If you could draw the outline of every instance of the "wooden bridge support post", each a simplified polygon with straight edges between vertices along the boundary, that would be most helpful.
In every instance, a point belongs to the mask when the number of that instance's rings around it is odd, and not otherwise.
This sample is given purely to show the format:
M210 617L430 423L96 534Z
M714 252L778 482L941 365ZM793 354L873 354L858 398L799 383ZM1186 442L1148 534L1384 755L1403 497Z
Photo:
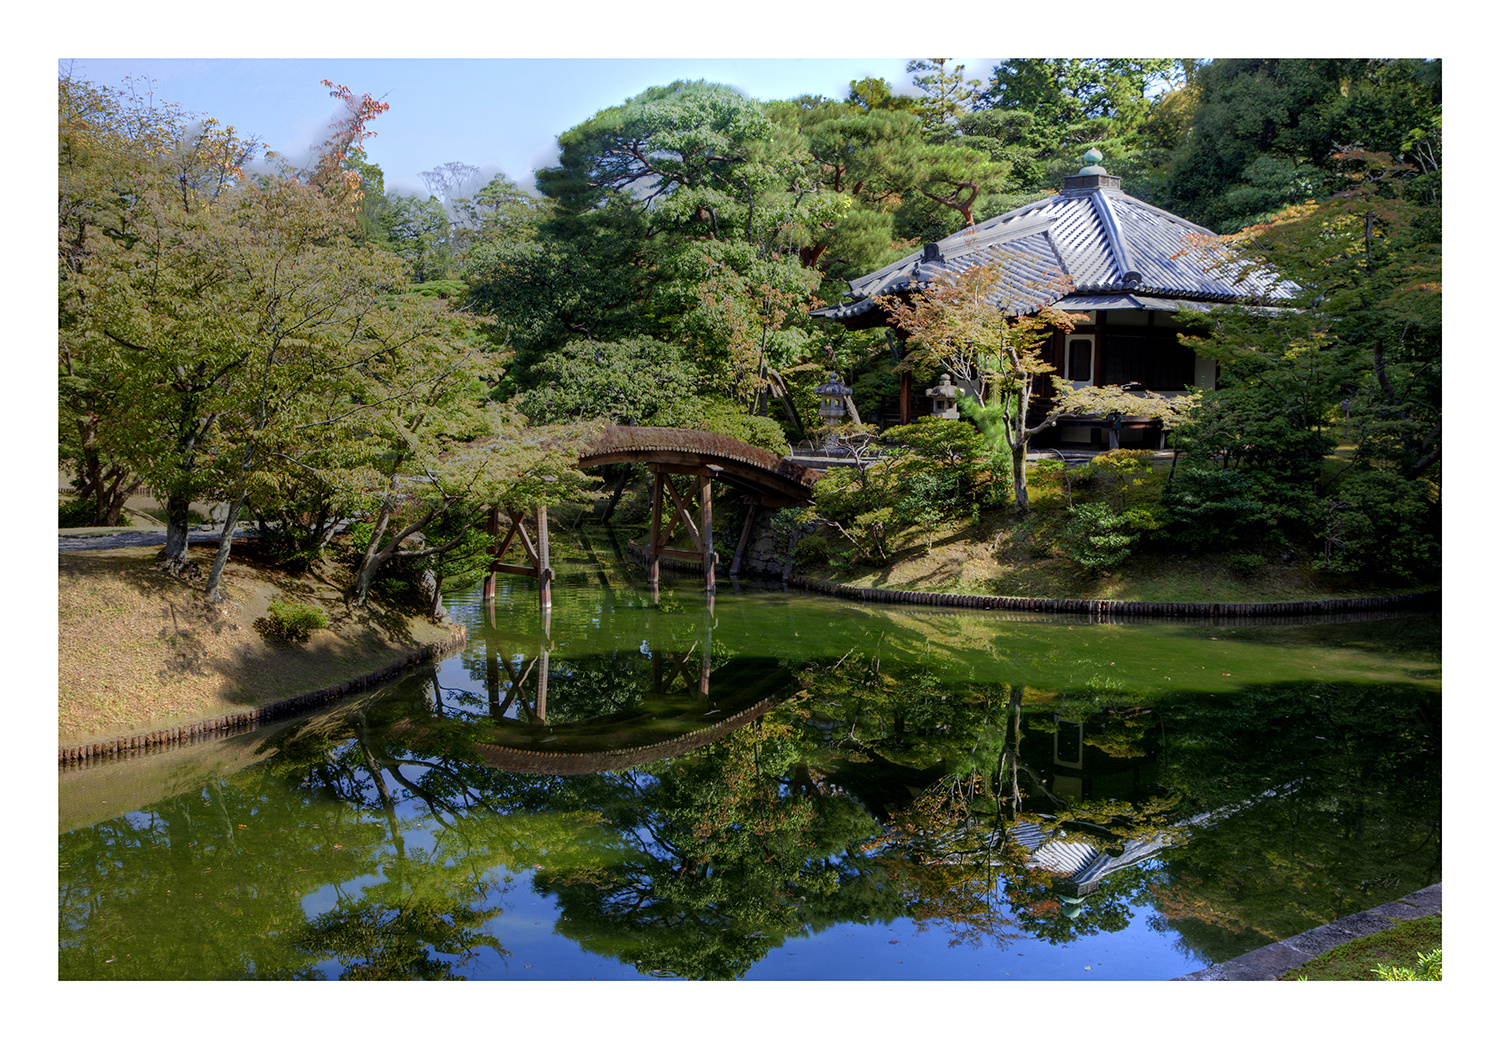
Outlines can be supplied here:
M546 701L550 660L550 652L544 647L540 652L537 662L537 689L535 697L535 716L538 721L545 724L546 718Z
M498 718L503 716L500 694L500 663L499 652L494 638L493 623L490 624L491 630L486 631L484 639L485 655L485 684L491 717Z
M661 471L657 470L653 472L652 515L648 544L647 583L654 587L659 583L659 546L661 531L661 517L664 489L663 484L665 477Z
M555 575L550 566L550 553L547 509L545 504L538 504L536 511L537 537L537 569L539 581L539 608L545 613L550 611L552 605L551 598L551 585Z
M700 660L700 671L698 691L700 698L707 699L709 695L712 660L712 635L714 626L713 607L714 597L710 594L703 620L704 625L701 643L703 648Z
M487 533L491 541L493 551L493 543L499 536L499 516L500 510L498 505L492 505L489 511L487 526ZM486 574L483 582L482 601L493 604L496 582L494 570Z
M706 591L711 593L715 591L716 556L713 549L712 512L712 477L698 476L698 485L700 500L700 531L702 546Z
M742 564L750 533L752 529L758 508L758 502L751 501L748 506L746 517L731 564L729 574L735 577L739 572Z

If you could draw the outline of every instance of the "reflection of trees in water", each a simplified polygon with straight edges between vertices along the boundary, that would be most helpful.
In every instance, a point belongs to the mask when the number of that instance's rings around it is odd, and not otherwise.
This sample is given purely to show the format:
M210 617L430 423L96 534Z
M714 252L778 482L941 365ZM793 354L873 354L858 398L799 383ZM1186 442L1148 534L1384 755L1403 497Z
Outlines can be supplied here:
M934 754L919 794L890 812L884 837L887 859L914 917L944 923L960 941L1001 940L1007 903L1019 930L1055 943L1128 924L1131 904L1156 906L1161 916L1153 924L1179 929L1185 946L1217 959L1422 887L1440 877L1437 694L1399 686L1293 683L1214 697L1107 694L1064 696L1028 690L960 690L946 698L945 723L934 726L910 700L923 686L867 666L813 687L826 747L845 756L835 774L847 787L862 785L855 771L921 765L914 744ZM1112 856L1161 834L1177 844L1128 871L1107 876L1079 907L1005 835L1007 825L1030 820ZM1078 728L1075 779L1048 754L1070 727ZM1196 812L1233 807L1208 825L1185 830L1177 825ZM828 710L833 703L850 705L843 718Z
M1268 686L1225 697L1054 691L957 681L919 662L883 657L876 651L786 668L790 700L695 752L619 772L558 776L486 768L472 752L489 711L444 711L444 724L415 724L453 701L427 677L331 726L284 738L270 761L196 794L60 837L62 977L316 977L332 959L344 977L450 977L503 950L488 932L512 872L525 868L562 909L557 931L586 949L655 972L698 978L738 978L783 942L837 925L911 919L959 944L1000 946L1024 936L1061 944L1088 934L1121 930L1144 905L1189 948L1216 960L1439 879L1439 697L1406 688L1348 684ZM1149 861L1105 877L1080 905L1015 835L1032 823L1112 853L1191 814L1242 805ZM547 722L649 700L668 653L555 664ZM692 697L702 653L678 669L670 697ZM302 900L315 892L323 902L308 916ZM753 668L713 669L727 681Z
M464 781L443 766L395 761L370 739L370 726L356 723L354 735L326 732L287 744L268 762L127 816L60 836L60 977L165 979L322 978L321 961L336 960L343 978L455 977L485 949L505 953L482 927L499 912L494 870L514 847L513 835L493 823L502 816L465 813L438 821L430 848L411 849L396 809L425 789L435 804L446 800ZM313 895L334 904L309 920L302 903ZM424 772L419 781L405 774L414 764Z
M1406 894L1441 879L1441 696L1422 689L1348 683L1300 683L1249 689L1244 696L1163 706L1169 724L1193 754L1175 754L1164 769L1164 780L1198 803L1232 802L1270 788L1287 788L1223 819L1166 859L1163 880L1152 892L1184 945L1216 961Z
M802 764L794 729L783 721L760 720L688 756L629 772L583 778L579 786L591 789L590 802L629 849L616 867L582 877L572 870L547 870L537 878L538 889L557 898L565 916L558 929L588 949L636 965L641 971L696 978L737 978L773 948L794 937L858 916L892 917L896 907L881 899L880 886L867 882L865 863L847 851L875 831L870 818L847 800L830 794Z
M302 899L321 889L348 883L388 864L387 830L380 822L310 792L297 799L257 770L114 820L60 836L60 978L229 979L248 977L319 978L315 952L285 940L305 929ZM425 909L432 914L463 909L437 890L427 892ZM368 907L383 905L399 916L401 910L368 890L362 897ZM389 920L385 933L402 931L402 921Z

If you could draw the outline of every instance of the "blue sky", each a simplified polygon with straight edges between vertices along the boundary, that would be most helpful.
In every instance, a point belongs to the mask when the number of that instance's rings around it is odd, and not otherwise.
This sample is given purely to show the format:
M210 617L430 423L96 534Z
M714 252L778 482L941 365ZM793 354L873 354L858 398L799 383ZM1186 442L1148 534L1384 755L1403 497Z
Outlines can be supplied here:
M321 82L325 78L386 101L392 107L372 124L378 136L368 143L369 156L385 173L387 189L424 190L418 173L453 160L501 172L529 188L532 171L556 161L555 136L647 88L681 79L706 79L731 85L762 101L809 93L842 98L850 81L874 75L899 86L908 82L905 58L662 58L330 59L308 58L76 58L59 60L80 77L100 85L119 86L126 76L152 79L157 96L261 138L267 146L292 156L319 143L335 106ZM958 59L970 77L984 79L999 59Z

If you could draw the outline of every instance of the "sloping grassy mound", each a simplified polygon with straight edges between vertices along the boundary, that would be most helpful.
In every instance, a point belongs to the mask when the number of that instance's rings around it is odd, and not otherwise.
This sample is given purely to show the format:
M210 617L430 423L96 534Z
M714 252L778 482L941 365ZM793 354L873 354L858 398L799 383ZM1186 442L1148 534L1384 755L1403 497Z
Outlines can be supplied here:
M202 580L188 582L158 568L152 547L59 554L58 573L58 740L64 746L221 716L374 673L421 646L446 638L451 629L411 615L407 609L379 603L351 612L342 601L343 574L334 567L292 576L242 554L238 545L224 575L227 602L214 606L202 602ZM328 615L329 625L296 642L277 637L267 622L273 601L317 605ZM190 557L206 574L215 544L193 546Z

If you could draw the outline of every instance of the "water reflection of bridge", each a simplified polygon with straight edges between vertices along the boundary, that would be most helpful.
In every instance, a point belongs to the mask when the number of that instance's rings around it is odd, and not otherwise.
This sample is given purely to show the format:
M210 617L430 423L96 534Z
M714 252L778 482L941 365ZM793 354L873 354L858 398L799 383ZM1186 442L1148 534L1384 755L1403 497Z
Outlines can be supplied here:
M571 718L548 706L549 689L573 677L574 659L554 664L550 620L544 614L540 632L529 637L502 633L491 620L470 644L483 646L483 681L488 707L483 714L456 712L442 702L440 689L434 688L432 721L414 724L434 738L448 732L468 756L496 768L525 773L579 775L631 768L701 748L760 717L796 689L788 672L759 658L727 659L715 673L713 658L713 606L710 598L687 649L647 638L638 650L651 676L634 702L597 717Z

